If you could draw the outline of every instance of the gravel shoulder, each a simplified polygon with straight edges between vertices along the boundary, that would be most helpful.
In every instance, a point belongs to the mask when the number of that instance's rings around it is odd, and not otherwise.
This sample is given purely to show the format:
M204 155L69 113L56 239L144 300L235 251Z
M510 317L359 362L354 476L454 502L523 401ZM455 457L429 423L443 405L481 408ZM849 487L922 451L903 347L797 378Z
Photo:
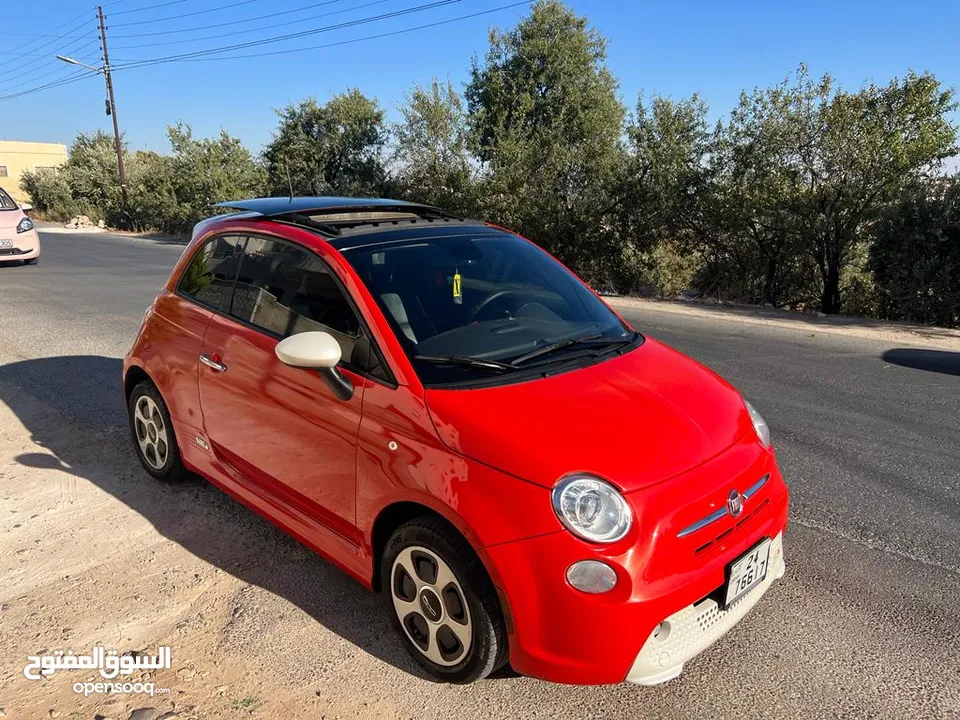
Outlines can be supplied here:
M613 296L606 296L605 300L615 308L652 311L656 312L715 319L722 322L748 324L787 329L808 333L854 337L921 347L960 350L960 329L943 328L911 323L886 321L836 315L828 315L821 317L816 314L792 312L754 306L738 305L719 305L710 303L670 300L659 300Z

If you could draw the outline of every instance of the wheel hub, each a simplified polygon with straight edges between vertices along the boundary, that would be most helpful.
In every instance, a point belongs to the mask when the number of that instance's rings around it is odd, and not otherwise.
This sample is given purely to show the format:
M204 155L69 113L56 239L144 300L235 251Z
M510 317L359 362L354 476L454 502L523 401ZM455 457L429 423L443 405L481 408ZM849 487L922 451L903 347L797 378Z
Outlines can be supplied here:
M420 607L424 616L431 622L437 623L443 618L443 610L441 601L438 595L429 587L425 587L421 589L419 597Z

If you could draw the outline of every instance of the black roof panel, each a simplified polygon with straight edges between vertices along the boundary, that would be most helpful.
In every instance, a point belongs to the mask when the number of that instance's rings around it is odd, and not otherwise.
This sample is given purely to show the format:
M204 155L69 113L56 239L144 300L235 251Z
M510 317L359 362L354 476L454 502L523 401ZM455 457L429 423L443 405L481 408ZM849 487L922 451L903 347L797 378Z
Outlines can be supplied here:
M435 214L447 215L442 211L427 205L398 200L378 198L323 197L267 197L216 203L217 207L254 212L264 217L271 217L292 214L306 215L341 212L359 212L365 210L408 209L412 211L431 211Z

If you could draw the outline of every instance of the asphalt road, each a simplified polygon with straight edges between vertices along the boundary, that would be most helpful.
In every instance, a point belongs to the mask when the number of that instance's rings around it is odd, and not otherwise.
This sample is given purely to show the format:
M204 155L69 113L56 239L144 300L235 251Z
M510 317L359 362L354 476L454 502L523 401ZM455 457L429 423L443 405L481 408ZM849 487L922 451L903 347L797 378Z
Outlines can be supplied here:
M960 353L926 351L895 342L823 334L816 331L726 322L716 317L678 315L653 308L622 311L637 328L693 356L730 380L761 410L771 427L782 468L792 490L791 524L785 540L788 573L739 627L691 664L680 679L654 689L632 687L570 688L522 678L501 678L453 691L429 689L418 699L370 677L371 692L413 717L502 717L792 717L960 718ZM124 425L117 378L92 361L87 372L56 374L25 361L60 356L120 357L132 341L143 312L183 248L179 245L102 236L44 233L42 258L36 267L0 266L0 364L20 363L4 377L57 408L80 426L115 429ZM351 663L332 657L326 676L350 677ZM580 618L584 632L590 632L590 618Z

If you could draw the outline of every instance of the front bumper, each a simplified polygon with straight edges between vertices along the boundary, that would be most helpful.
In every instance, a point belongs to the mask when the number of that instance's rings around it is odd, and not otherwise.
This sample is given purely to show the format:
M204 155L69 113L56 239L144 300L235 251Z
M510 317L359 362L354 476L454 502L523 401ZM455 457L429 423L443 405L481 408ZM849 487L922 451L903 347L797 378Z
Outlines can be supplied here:
M632 497L636 527L626 539L609 547L584 543L565 530L479 550L498 590L507 616L511 664L517 672L550 681L573 684L657 683L679 674L683 664L730 629L762 596L783 569L781 536L787 522L788 492L771 454L758 454L748 448L727 453L681 477ZM726 585L728 566L763 538L776 539L777 554L764 583L723 613L710 598ZM766 473L771 478L748 503L741 518L721 521L689 536L678 537L678 532L702 514L711 497L725 498L732 487L747 488ZM609 592L593 595L577 591L566 582L565 572L572 563L586 559L602 560L615 570L618 584ZM678 632L668 648L670 657L663 658L647 644L657 625L665 620L676 621L678 627L702 621L710 626L705 633ZM716 477L731 478L718 488Z
M684 663L702 652L736 625L757 603L775 581L783 576L785 567L782 545L782 534L778 534L771 544L770 553L770 566L765 579L759 585L725 609L713 598L709 597L700 602L692 604L666 618L648 638L633 664L626 678L627 682L643 685L656 685L676 677L683 671Z
M22 233L16 233L11 229L12 236L2 235L12 240L13 248L0 248L0 262L36 259L40 254L40 243L39 236L35 229Z

